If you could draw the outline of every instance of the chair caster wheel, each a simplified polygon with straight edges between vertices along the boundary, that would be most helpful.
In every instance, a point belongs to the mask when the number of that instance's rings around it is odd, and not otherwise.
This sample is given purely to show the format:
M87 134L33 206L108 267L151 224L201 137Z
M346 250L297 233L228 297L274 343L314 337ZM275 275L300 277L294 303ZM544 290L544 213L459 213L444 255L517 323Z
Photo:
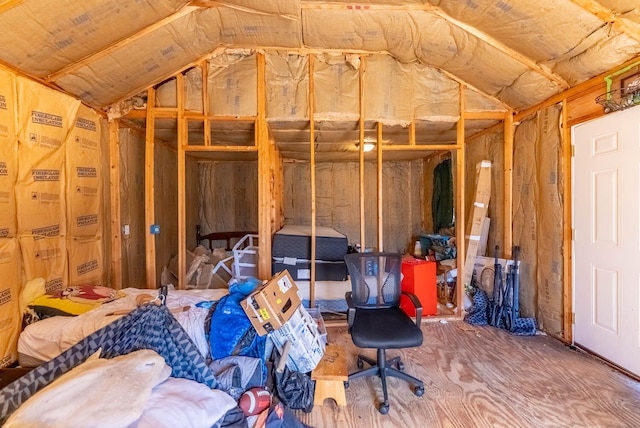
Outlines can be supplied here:
M360 358L358 358L357 361L357 368L359 369L363 369L364 365L363 360Z
M343 382L345 390L346 389L350 388L349 387L349 381L345 381L346 382Z
M389 405L384 403L381 403L378 407L378 409L381 414L386 415L389 411Z
M398 370L403 371L404 371L405 367L403 362L402 361L398 361L396 365Z
M414 389L414 395L418 397L420 397L424 395L424 387L420 386L419 386Z

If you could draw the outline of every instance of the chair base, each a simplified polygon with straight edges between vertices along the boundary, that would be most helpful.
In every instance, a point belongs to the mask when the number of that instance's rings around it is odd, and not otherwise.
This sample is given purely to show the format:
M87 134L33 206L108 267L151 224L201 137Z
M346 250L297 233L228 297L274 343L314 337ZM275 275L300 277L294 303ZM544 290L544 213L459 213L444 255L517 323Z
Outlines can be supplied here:
M348 382L354 379L367 376L376 376L381 379L384 401L380 403L378 409L382 414L386 414L389 409L388 395L386 381L386 377L393 377L401 379L413 385L415 396L422 396L424 393L424 385L422 381L402 371L404 367L400 357L396 357L386 360L386 353L384 349L377 349L377 361L362 355L358 355L358 367L361 368L363 361L368 363L372 367L349 374Z

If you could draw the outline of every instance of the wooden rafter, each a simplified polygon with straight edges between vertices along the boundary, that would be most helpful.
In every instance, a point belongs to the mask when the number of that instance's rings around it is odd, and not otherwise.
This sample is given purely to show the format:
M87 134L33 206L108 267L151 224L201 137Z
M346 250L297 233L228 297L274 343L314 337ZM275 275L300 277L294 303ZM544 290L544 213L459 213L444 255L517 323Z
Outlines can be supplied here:
M88 64L92 63L133 42L191 13L199 8L195 6L186 5L173 14L153 24L146 27L132 35L112 44L101 50L83 58L78 61L68 65L54 73L46 77L44 81L53 82L58 80L62 77L72 73Z
M621 19L612 10L602 6L599 2L592 0L570 0L575 4L604 21L611 24L617 30L640 42L640 31L637 27L631 26Z
M445 70L440 68L434 67L444 74L449 78L455 81L466 88L471 90L497 103L501 106L507 111L511 110L511 107L506 104L502 101L494 96L487 93L479 89L472 85L455 75ZM462 91L460 96L464 96L464 91Z
M524 55L476 28L470 25L460 21L450 16L439 7L428 4L392 5L393 4L360 5L356 6L351 4L337 3L321 3L313 1L303 0L301 4L302 9L326 9L347 10L351 9L370 10L378 10L382 11L389 10L408 10L429 12L481 40L497 49L506 55L530 69L537 72L566 89L570 87L564 78L554 73L547 67Z
M0 13L3 13L23 3L25 1L23 0L6 0L4 1L0 1Z

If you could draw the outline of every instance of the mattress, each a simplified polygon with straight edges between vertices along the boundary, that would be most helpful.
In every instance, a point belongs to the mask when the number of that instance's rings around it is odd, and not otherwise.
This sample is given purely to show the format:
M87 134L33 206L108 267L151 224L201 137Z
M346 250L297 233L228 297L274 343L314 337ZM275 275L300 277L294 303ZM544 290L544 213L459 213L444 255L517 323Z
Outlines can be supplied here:
M348 280L344 281L315 281L315 306L322 312L346 312L348 308L345 297L346 293L352 290L351 281ZM296 281L296 284L302 297L302 302L305 307L310 307L310 281Z
M344 281L347 277L347 271L346 264L341 261L322 261L316 260L315 265L315 279L318 281ZM285 259L274 259L272 266L272 275L287 269L294 280L309 280L311 276L311 262L308 260L296 260L295 265L289 262L285 263Z
M300 225L287 225L274 234L272 245L272 257L277 258L290 258L307 260L311 260L311 227ZM325 261L343 261L348 249L348 241L347 237L334 229L327 227L316 227L316 250L315 259Z
M55 316L34 323L27 326L20 335L18 343L18 349L20 365L24 367L31 367L54 358L77 343L82 339L124 315L109 315L113 312L136 308L136 296L142 294L157 294L157 290L127 288L122 290L126 296L99 306L84 314L72 317L66 316ZM195 305L206 300L218 300L229 291L225 289L207 289L205 290L169 290L167 297L167 307L171 309L189 306L188 310L173 314L174 316L190 337L202 355L206 358L209 352L209 348L204 329L204 322L209 310Z

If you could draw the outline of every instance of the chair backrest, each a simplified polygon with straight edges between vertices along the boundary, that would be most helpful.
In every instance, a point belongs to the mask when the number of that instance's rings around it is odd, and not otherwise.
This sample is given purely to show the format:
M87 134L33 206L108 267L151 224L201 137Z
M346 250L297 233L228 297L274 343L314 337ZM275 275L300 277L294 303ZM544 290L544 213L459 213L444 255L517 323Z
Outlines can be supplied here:
M401 271L402 255L394 253L357 253L347 254L345 258L352 285L352 292L351 296L353 304L357 307L365 307L374 308L398 306L400 302L401 288Z

